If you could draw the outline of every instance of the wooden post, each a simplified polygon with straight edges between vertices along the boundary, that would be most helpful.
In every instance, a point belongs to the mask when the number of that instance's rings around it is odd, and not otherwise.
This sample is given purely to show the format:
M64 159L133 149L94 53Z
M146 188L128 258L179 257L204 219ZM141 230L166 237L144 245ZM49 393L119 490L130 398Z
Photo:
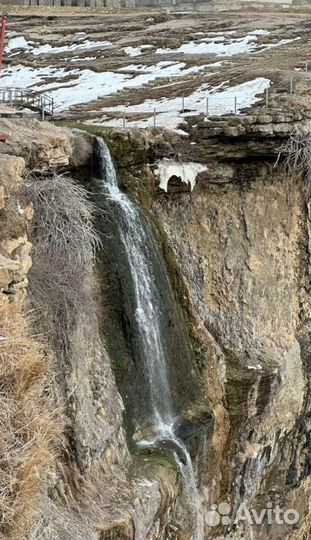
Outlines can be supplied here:
M126 123L125 110L123 113L123 128L127 127L126 126Z
M234 113L236 116L237 112L237 98L235 95L234 100Z
M266 88L265 93L265 107L268 108L269 106L269 88Z
M41 113L42 121L44 121L45 117L44 101L45 100L41 98Z
M305 80L307 80L308 76L308 60L306 60L305 65Z
M290 79L290 95L294 94L293 93L293 76L291 76Z
M206 116L210 115L209 114L209 99L210 98L206 97Z
M184 110L185 106L184 108L185 101L184 100L184 96L182 96L182 113L184 113Z
M156 125L156 108L154 108L154 116L153 114L154 118L153 117L154 128Z

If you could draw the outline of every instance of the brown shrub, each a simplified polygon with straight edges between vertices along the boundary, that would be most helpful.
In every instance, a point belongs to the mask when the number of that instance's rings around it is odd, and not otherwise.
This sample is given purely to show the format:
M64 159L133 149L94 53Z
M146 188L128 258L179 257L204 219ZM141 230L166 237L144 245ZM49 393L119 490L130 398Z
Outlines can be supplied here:
M37 175L33 172L26 180L22 193L25 198L33 203L34 215L29 233L29 237L33 245L32 256L33 264L29 274L29 281L33 305L37 311L42 314L42 328L49 336L56 351L60 348L65 349L69 348L70 336L79 313L89 310L90 302L90 277L95 253L98 243L98 237L94 230L93 223L94 206L90 203L88 192L76 184L73 180L62 175L51 173L45 177Z
M295 171L304 173L307 181L307 185L310 190L311 186L311 135L306 135L296 131L291 133L285 144L281 146L277 160L277 164L282 157L286 168L291 172Z

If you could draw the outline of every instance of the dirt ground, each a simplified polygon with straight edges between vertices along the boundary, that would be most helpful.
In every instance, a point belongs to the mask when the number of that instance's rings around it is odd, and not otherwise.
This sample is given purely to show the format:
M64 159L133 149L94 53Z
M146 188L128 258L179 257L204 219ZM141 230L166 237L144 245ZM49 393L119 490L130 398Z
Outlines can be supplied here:
M260 76L271 80L274 94L278 93L281 97L289 93L291 76L295 92L300 89L305 96L308 86L304 84L306 59L311 59L310 48L310 10L300 8L295 10L255 9L203 13L168 13L164 11L137 11L97 10L90 8L58 8L24 8L10 7L8 18L8 36L21 36L37 45L70 46L80 32L87 41L108 41L113 45L109 48L79 51L78 58L76 50L33 56L28 50L18 49L10 52L5 59L6 65L12 67L21 65L36 69L50 66L67 71L61 81L51 75L41 84L43 90L47 88L54 90L78 77L73 71L91 70L96 73L125 73L130 77L162 62L182 62L185 70L195 66L205 66L204 70L172 76L156 77L147 83L119 90L71 107L65 115L87 120L94 119L107 107L119 108L142 104L147 100L159 100L191 95L197 89L206 83L212 88L235 86ZM229 43L232 35L238 40L259 29L255 50L223 56L211 53L182 53L177 50L183 45L191 43L199 44L203 35L217 36L223 34L225 38L224 44ZM128 55L124 49L129 46L133 48L144 47L138 55ZM170 49L170 53L158 54L162 49Z

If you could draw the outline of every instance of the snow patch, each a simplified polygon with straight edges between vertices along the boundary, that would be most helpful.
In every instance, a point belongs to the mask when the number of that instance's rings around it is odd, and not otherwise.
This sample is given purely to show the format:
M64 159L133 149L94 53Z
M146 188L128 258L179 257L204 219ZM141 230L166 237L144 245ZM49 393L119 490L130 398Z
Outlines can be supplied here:
M124 52L129 56L133 57L140 56L149 49L154 47L151 45L145 44L147 45L141 45L137 47L128 46L123 48Z
M83 34L79 34L78 41L80 42L73 43L68 45L56 46L53 47L51 44L39 45L32 41L28 41L22 36L15 37L11 39L6 47L6 53L10 53L15 50L18 49L28 50L31 54L37 56L44 54L54 54L89 50L104 49L110 48L113 46L111 42L106 40L104 41L92 41L86 40L82 42L81 41L83 38Z
M160 77L184 76L196 73L206 69L209 65L187 67L184 62L163 61L153 66L135 65L127 66L126 72L133 71L134 76L127 73L122 73L123 67L117 72L94 72L88 69L79 70L79 69L66 70L62 68L57 69L50 66L36 69L20 65L5 69L1 81L2 85L45 91L49 91L49 95L54 98L57 111L65 110L73 105L89 102L103 96L111 95L125 88L140 87ZM65 76L68 80L62 81Z
M87 40L82 43L75 43L68 45L58 46L54 47L49 44L42 45L31 50L31 53L36 56L43 54L54 54L72 52L84 51L88 50L91 51L99 49L105 49L113 47L111 41L91 41Z
M260 45L257 40L257 36L269 34L269 32L258 29L242 38L238 38L230 40L224 35L203 38L198 41L193 41L182 44L178 49L170 49L160 48L156 50L156 54L175 54L177 53L189 55L198 54L214 54L218 56L232 56L236 54L242 54L254 52L262 52L271 48L278 47L292 42L301 38L284 39L277 43L268 43Z
M190 95L184 98L184 106L189 112L181 113L182 103L182 97L170 98L165 98L158 100L150 99L140 104L125 107L123 106L111 107L103 109L104 113L122 112L126 113L144 113L150 117L145 120L126 120L126 127L142 127L140 128L152 127L154 122L153 115L156 110L156 125L172 129L176 129L185 118L190 115L201 114L206 112L206 98L209 97L209 115L220 115L234 112L235 106L235 98L237 98L237 114L242 109L250 106L260 99L256 94L262 94L271 84L271 80L260 77L223 90L224 82L217 87L212 88L207 84L201 86L194 92ZM100 124L108 126L121 126L122 119L101 120Z
M196 178L199 173L207 170L207 166L199 163L193 162L178 162L165 158L158 162L158 167L156 172L159 177L160 181L160 188L167 192L168 187L168 183L171 177L175 176L181 179L181 182L185 183L186 185L190 185L192 191L196 183Z
M78 62L82 62L96 60L96 56L90 56L88 57L75 57L70 59L69 61L72 63Z
M263 369L261 365L259 364L255 365L257 366L249 365L247 367L248 369L253 370L257 370L261 371Z
M57 69L49 66L35 69L22 65L18 65L11 68L7 68L3 71L3 75L1 78L1 85L11 87L35 89L34 85L40 83L45 80L52 77L54 78L61 79L69 74L63 68ZM56 84L62 85L61 80ZM46 89L45 85L41 90Z
M11 39L10 39L8 44L6 45L5 50L6 53L9 53L17 49L30 50L32 47L28 41L22 36L18 36Z

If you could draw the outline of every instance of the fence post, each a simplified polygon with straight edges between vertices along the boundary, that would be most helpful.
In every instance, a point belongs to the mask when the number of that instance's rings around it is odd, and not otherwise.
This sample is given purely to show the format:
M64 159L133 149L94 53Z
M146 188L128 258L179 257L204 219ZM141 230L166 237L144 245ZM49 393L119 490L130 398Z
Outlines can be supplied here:
M265 93L265 107L268 108L269 106L269 88L266 88Z
M237 98L235 95L234 100L234 113L236 116L237 112Z
M294 94L293 93L293 76L291 76L290 79L290 95Z
M185 106L184 108L185 103L184 94L182 97L182 113L184 113L184 110Z
M154 128L156 125L156 108L154 108L154 115L153 113L154 119L153 117Z
M209 114L209 99L210 98L206 97L206 116L210 115Z
M308 60L306 60L305 63L305 80L307 80L308 76Z
M42 121L44 121L45 117L44 101L45 100L41 98L41 113Z
M123 128L125 128L126 124L125 110L123 113Z

